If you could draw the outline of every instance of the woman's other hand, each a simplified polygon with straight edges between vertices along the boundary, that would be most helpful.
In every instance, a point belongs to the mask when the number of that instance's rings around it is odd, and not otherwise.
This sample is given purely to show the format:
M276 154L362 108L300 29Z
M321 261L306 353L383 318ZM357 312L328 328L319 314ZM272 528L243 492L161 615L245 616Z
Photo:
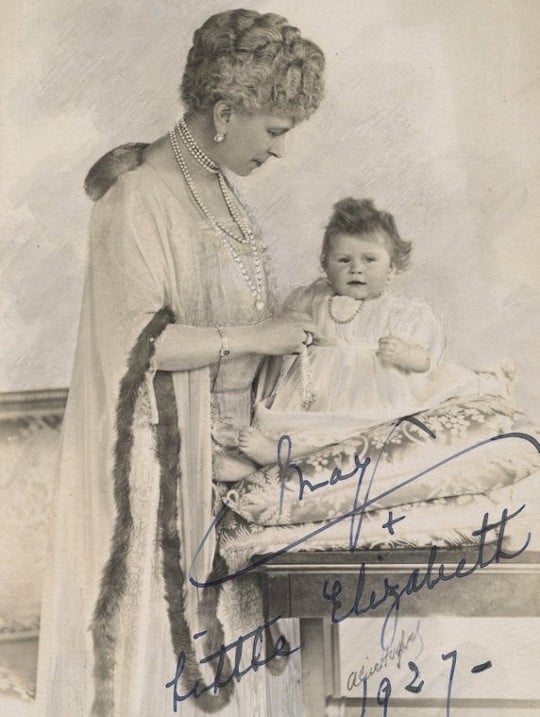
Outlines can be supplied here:
M254 352L271 355L281 355L297 353L310 334L312 339L316 332L316 326L311 316L299 312L287 311L254 326Z

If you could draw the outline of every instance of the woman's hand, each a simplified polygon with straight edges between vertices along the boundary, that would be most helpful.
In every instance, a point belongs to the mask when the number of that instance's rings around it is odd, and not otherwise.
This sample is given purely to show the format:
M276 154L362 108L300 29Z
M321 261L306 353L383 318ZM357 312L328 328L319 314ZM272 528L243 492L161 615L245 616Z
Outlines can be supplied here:
M302 344L311 342L316 331L316 326L313 320L309 315L297 312L289 311L282 313L255 326L253 337L254 341L253 352L271 355L280 355L296 353L300 350Z
M418 372L424 372L428 370L430 366L430 361L428 353L423 347L409 344L401 339L390 336L379 339L379 347L377 355L385 364L395 366L403 370Z

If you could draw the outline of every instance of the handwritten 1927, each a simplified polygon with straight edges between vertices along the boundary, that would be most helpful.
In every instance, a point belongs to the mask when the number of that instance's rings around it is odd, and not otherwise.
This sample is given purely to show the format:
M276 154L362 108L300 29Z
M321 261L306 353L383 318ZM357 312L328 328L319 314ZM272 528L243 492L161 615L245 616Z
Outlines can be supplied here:
M336 624L350 617L368 613L384 605L389 605L381 632L381 645L384 650L389 650L395 637L400 604L403 598L423 590L432 590L439 584L470 576L494 563L515 559L527 549L531 536L528 532L521 548L511 552L503 549L506 527L525 509L524 504L512 512L505 507L494 521L486 512L482 517L481 526L471 534L477 541L474 560L470 563L470 552L449 570L442 561L437 560L437 547L431 547L425 569L413 568L400 585L384 577L379 595L374 591L364 597L366 570L366 563L359 564L355 597L349 608L344 608L341 601L342 586L339 580L325 580L322 586L322 596L331 603L331 619ZM439 467L485 445L499 440L516 439L528 442L540 453L540 444L532 435L519 432L500 434L476 443L442 460L421 472L402 481L379 495L370 496L380 458L393 431L404 421L411 421L434 439L436 435L416 417L408 416L398 420L391 430L375 463L364 494L361 499L364 478L372 461L369 455L362 460L356 452L353 457L353 468L347 472L335 467L327 480L314 484L304 478L300 467L292 461L293 447L291 437L282 435L277 444L277 462L280 474L279 504L282 508L285 486L292 472L298 481L298 499L302 500L306 491L312 492L332 487L340 482L356 479L353 503L350 510L310 530L299 538L271 553L262 556L240 569L213 579L199 580L192 575L194 565L206 541L225 516L228 509L225 505L216 515L197 551L189 572L189 581L197 588L215 586L251 571L289 551L344 520L350 520L350 550L354 551L360 538L364 513L370 506ZM184 670L185 654L180 652L177 662L175 676L166 686L173 689L173 705L175 713L179 703L192 697L197 698L206 691L217 691L233 680L239 681L249 672L254 671L278 657L284 657L299 650L299 646L291 649L281 636L262 660L259 654L261 636L265 629L279 620L279 616L272 618L249 633L240 636L217 652L202 658L200 664L218 661L212 684L202 687L196 684L184 695L178 691L179 682ZM218 672L225 652L235 651L235 663L232 672L225 678ZM378 701L386 711L392 687L386 677L379 684ZM251 662L241 671L240 664L244 645L253 638ZM456 654L454 650L442 657L452 660L447 699L449 712L450 697ZM363 679L365 700L366 679Z

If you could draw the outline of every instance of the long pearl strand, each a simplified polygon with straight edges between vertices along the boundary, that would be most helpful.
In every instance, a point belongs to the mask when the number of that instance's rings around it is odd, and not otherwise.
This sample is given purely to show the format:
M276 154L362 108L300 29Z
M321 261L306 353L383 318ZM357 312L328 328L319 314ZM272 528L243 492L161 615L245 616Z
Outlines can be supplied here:
M258 246L252 231L244 226L240 216L233 203L232 192L228 189L225 178L218 166L203 151L196 143L184 121L184 127L180 130L181 122L170 132L169 136L174 155L189 190L195 202L209 223L219 232L223 242L240 271L245 282L255 299L255 306L258 311L263 311L265 304L263 297L264 291L264 280L261 259ZM197 190L181 151L177 134L196 161L207 171L217 174L219 186L226 205L233 220L240 232L240 236L230 231L213 216L204 203ZM253 255L254 275L252 279L234 243L248 244Z
M240 243L245 242L254 237L253 233L249 227L243 222L241 217L237 210L232 192L228 186L225 178L219 167L204 151L197 143L183 117L177 124L176 129L184 144L192 156L202 168L209 172L217 175L218 180L223 197L230 215L240 230L242 236L234 235L220 227L224 231Z
M313 376L311 364L309 358L308 347L304 344L302 344L299 355L300 378L301 386L301 402L302 406L305 410L309 410L309 409L317 397L313 384Z

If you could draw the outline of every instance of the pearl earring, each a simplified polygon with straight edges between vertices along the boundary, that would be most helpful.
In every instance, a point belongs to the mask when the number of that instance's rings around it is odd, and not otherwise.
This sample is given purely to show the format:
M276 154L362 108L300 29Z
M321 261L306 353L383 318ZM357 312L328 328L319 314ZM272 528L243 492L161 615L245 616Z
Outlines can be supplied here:
M225 138L225 134L220 131L218 131L213 138L214 142L218 143L222 143L223 142Z

